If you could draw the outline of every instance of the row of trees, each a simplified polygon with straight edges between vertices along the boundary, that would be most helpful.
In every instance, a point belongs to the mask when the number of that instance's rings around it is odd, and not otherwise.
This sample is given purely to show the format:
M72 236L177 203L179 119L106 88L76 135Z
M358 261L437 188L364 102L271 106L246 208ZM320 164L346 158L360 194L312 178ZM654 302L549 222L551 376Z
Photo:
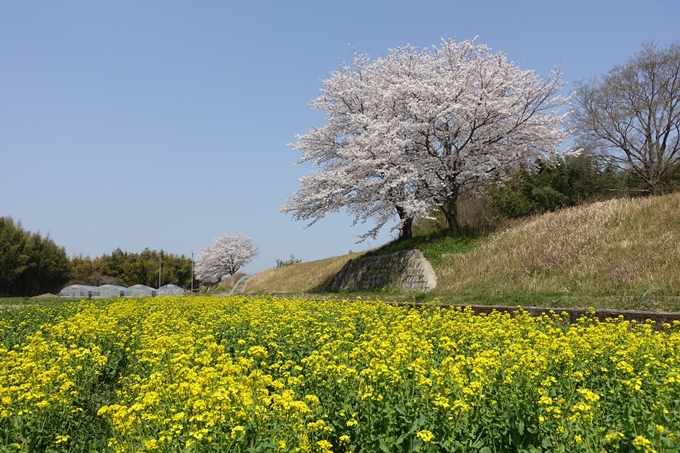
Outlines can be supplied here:
M58 247L49 236L43 237L38 233L32 233L23 229L20 222L14 222L11 217L0 217L0 294L8 294L20 296L29 296L51 292L58 292L69 278L71 270L70 263L63 247Z
M120 248L96 258L81 255L68 258L63 247L58 247L49 237L43 238L39 234L26 231L10 217L0 217L0 295L31 296L47 293L57 293L67 284L81 284L97 286L108 284L127 286L142 284L154 287L171 283L186 288L191 287L193 277L197 284L203 283L210 284L220 281L225 274L232 275L258 255L258 249L249 237L238 233L231 233L218 237L208 246L201 249L194 266L192 259L181 255L146 249L139 253L124 252Z
M111 253L93 259L88 256L84 257L82 255L71 258L73 283L79 283L98 286L104 284L118 284L124 286L131 286L135 284L143 284L148 286L157 287L159 282L159 271L161 285L172 283L185 288L191 287L191 258L162 251L145 249L140 253L125 252L118 248Z
M576 189L553 190L550 185L564 179L567 166L604 182L617 183L601 192L613 194L624 183L642 193L661 193L672 189L678 176L680 107L680 46L675 44L664 50L649 43L625 65L612 69L605 77L579 83L576 92L563 97L560 68L554 69L545 80L507 60L505 56L473 41L457 43L449 40L427 50L409 46L392 49L386 57L372 60L365 54L355 54L353 65L346 65L326 79L321 94L310 106L326 112L327 124L296 137L293 148L304 153L299 163L311 163L315 169L309 177L300 178L300 187L281 209L295 219L316 222L329 213L345 209L354 215L354 223L372 221L376 224L364 237L373 236L396 215L401 238L411 237L413 221L431 217L433 206L439 211L452 231L461 227L458 210L460 198L489 197L498 209L502 197L516 195L512 204L517 214L534 211L543 197L549 201L542 205L565 206L588 194L565 194ZM541 174L552 179L551 184L536 186L530 179ZM580 149L576 152L562 147L572 133ZM573 160L580 152L585 158L580 161Z
M165 252L146 249L140 253L123 252L120 248L96 258L77 256L70 258L66 255L65 249L56 245L51 238L24 230L20 222L16 222L10 217L0 217L0 295L24 296L28 297L46 293L58 293L67 283L77 283L97 286L108 283L129 286L139 283L154 287L158 286L160 270L162 284L172 283L187 288L191 285L192 263L190 258Z

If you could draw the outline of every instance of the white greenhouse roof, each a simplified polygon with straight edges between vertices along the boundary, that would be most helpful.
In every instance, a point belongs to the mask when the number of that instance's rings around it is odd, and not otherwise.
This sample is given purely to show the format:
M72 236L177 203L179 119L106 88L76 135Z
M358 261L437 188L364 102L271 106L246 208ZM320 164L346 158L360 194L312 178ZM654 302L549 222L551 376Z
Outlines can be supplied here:
M106 284L98 287L93 291L93 296L91 297L98 298L102 298L119 297L124 295L125 287L117 285Z
M124 297L143 297L156 296L156 289L150 287L145 285L137 284L127 288L124 292Z
M87 298L91 297L97 288L93 286L83 285L76 285L78 284L68 286L62 289L59 294L61 298Z
M61 298L96 298L131 297L152 297L158 295L185 295L184 289L174 284L167 284L158 289L153 288L139 283L128 288L118 285L106 284L98 287L92 286L75 284L77 285L71 285L62 289L59 294Z
M166 284L168 285L161 286L157 291L157 295L184 295L186 291L182 288L176 285L172 284Z

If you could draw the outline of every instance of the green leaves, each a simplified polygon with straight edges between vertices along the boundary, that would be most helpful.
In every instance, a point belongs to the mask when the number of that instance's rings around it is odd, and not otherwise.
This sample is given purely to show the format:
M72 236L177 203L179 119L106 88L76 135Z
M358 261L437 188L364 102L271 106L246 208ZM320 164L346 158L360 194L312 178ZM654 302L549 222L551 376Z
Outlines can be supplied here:
M58 247L49 236L44 238L39 234L26 231L22 228L20 223L15 223L11 217L0 217L0 293L5 293L17 296L32 296L49 292L57 293L70 278L71 267L63 247Z

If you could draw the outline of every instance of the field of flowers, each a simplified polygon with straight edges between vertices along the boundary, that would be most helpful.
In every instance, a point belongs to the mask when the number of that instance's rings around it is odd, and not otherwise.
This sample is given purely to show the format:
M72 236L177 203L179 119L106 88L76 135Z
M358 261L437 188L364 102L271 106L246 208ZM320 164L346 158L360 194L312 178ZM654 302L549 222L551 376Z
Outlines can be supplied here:
M560 316L537 318L496 314L477 317L467 310L413 309L372 302L286 300L269 298L161 297L152 299L87 301L0 311L0 452L56 451L281 452L436 452L604 452L619 451L680 452L680 326L635 325L621 320L602 323L588 317L571 326Z

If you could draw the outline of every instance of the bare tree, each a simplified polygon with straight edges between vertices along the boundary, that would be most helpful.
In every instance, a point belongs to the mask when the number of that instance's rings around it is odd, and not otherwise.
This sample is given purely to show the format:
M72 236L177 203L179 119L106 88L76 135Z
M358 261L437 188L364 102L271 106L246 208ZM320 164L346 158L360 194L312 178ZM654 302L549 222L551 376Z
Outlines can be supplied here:
M646 43L627 63L613 68L603 77L580 82L575 99L578 108L573 117L580 141L611 159L617 166L627 169L645 181L649 191L655 194L664 192L680 161L680 145L678 132L680 127L680 46L676 42L663 50L653 43Z

